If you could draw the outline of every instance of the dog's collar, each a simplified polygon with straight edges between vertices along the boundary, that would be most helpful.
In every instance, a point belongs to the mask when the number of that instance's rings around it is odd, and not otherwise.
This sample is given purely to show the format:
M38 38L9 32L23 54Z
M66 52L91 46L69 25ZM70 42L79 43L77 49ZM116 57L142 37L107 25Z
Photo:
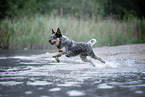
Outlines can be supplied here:
M59 49L61 49L61 38L58 39L60 39L59 44L57 47Z

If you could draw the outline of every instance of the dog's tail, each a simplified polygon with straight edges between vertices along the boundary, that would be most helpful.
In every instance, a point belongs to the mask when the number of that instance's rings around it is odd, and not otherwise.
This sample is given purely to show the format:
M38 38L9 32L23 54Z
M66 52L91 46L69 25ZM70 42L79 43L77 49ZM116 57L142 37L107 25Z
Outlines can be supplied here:
M92 39L87 42L91 47L97 42L96 39Z

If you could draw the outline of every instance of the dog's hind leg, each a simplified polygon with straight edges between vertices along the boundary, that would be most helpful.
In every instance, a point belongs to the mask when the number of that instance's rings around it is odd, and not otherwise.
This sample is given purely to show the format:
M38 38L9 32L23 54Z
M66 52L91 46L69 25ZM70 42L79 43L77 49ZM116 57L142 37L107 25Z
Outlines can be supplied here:
M81 60L85 62L90 62L95 68L95 66L91 60L86 58L87 56L80 55Z
M103 60L99 57L97 57L94 53L91 57L98 60L103 63L105 64L105 61Z

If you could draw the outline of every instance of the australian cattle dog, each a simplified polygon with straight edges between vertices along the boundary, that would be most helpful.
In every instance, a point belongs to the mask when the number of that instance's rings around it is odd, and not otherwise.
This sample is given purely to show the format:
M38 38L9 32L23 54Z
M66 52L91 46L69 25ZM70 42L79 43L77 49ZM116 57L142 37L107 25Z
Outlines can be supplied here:
M52 45L56 45L59 51L60 52L52 57L55 58L58 63L59 61L58 57L61 57L61 55L65 55L66 57L70 57L80 55L80 57L82 60L82 61L86 62L90 62L95 68L95 66L91 60L86 57L89 56L100 61L100 62L105 63L105 61L101 59L102 58L96 56L93 51L92 47L96 42L96 40L94 39L89 40L91 41L85 42L76 42L63 35L62 34L60 29L58 27L57 32L54 32L53 28L52 30L52 34L50 39L49 40L50 44ZM60 49L64 48L64 50L62 50Z

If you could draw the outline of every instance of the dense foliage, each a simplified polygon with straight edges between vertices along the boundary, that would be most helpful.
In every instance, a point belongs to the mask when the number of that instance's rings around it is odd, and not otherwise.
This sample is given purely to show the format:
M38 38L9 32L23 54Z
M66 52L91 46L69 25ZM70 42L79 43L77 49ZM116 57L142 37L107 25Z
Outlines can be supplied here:
M0 3L0 17L1 19L5 17L13 17L18 16L16 17L28 16L36 14L48 14L55 13L61 15L74 15L79 17L84 15L93 16L97 17L99 15L103 16L107 16L111 14L113 14L121 16L121 18L131 16L131 17L135 17L136 16L141 18L145 16L144 9L145 1L143 0L1 0Z

